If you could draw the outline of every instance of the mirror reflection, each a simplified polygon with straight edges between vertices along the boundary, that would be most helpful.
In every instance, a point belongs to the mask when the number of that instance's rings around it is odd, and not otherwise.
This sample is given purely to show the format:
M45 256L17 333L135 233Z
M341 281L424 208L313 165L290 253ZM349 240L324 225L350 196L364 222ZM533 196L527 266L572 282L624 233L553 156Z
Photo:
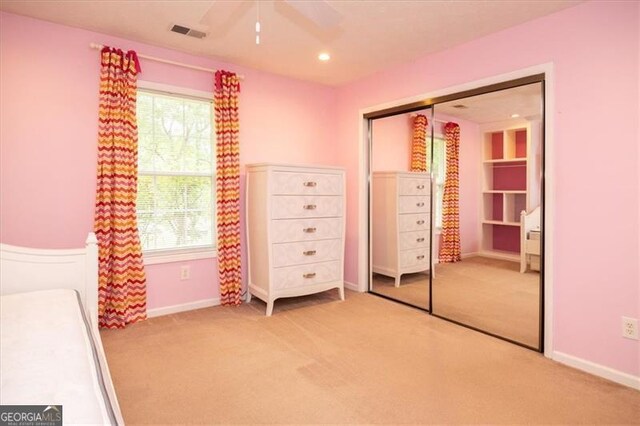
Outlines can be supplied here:
M402 114L374 120L371 125L372 130L371 217L372 291L424 309L429 308L429 272L432 267L431 232L431 198L432 186L429 172L430 154L426 141L431 139L428 122L431 118L431 109L410 114Z
M444 216L436 230L440 246L436 273L432 283L433 313L535 348L539 348L540 326L540 262L542 146L542 83L538 83L435 105L434 117L457 123L459 130L456 141L447 140L447 174L444 185ZM458 170L458 176L449 175L452 168Z
M372 291L405 303L431 310L435 314L536 349L541 348L541 258L542 254L541 191L543 128L542 82L432 105L430 109L371 120L371 219Z

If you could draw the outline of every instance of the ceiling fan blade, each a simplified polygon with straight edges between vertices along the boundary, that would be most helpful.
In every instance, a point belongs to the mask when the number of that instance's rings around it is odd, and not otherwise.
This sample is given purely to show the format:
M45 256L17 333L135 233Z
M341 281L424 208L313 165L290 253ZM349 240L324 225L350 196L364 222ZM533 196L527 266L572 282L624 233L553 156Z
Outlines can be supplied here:
M284 0L284 2L299 13L319 26L323 28L332 28L338 25L342 19L342 15L326 2L318 0L311 1L291 0Z

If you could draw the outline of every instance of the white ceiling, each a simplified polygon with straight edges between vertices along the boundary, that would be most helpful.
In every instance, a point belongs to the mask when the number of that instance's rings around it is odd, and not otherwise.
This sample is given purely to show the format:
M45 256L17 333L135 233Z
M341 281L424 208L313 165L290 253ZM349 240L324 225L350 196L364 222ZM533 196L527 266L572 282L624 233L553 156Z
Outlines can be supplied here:
M542 101L541 82L527 85L456 100L435 105L435 114L442 114L481 124L510 120L513 114L518 114L520 118L528 120L539 119L542 115ZM455 108L459 105L465 105L465 109Z
M373 73L391 65L407 62L428 54L552 13L581 2L572 0L539 0L385 1L355 0L299 1L269 0L201 1L67 0L63 1L1 0L0 10L28 16L226 61L295 78L331 85L344 84ZM192 27L209 33L203 40L168 32L173 23ZM261 45L255 45L255 27L258 5L261 25ZM320 51L329 51L333 58L327 63L320 63L316 58ZM315 8L310 19L300 12L301 7Z

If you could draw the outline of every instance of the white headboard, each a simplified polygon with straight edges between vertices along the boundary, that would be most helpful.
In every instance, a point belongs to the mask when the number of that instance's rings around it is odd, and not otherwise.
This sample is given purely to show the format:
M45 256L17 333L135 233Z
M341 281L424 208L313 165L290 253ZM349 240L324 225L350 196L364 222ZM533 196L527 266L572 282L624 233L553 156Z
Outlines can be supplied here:
M63 288L76 290L79 292L86 311L93 323L97 323L98 295L98 248L95 233L89 233L85 243L85 247L80 249L41 249L21 247L4 244L0 244L0 295L31 291L57 289Z

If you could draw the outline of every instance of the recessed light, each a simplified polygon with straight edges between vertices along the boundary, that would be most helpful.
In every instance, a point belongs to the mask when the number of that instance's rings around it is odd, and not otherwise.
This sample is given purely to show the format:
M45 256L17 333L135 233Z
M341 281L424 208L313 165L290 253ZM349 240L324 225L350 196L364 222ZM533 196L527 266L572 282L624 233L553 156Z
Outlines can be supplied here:
M519 118L520 116L519 114L515 113L511 115L511 118Z
M318 55L318 59L325 62L331 59L329 53L323 52Z

